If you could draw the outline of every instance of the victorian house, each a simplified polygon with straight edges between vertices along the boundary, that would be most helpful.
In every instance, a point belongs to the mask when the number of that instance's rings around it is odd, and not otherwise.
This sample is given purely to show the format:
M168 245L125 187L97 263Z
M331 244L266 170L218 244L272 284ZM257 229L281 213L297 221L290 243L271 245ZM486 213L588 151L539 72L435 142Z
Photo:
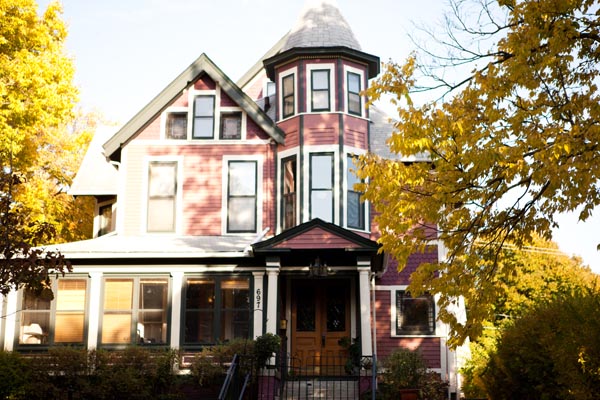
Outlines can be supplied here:
M384 357L399 346L420 350L433 370L450 380L453 392L457 390L456 355L446 347L447 327L436 320L436 303L431 296L413 298L405 291L411 271L420 263L441 258L442 248L415 255L400 274L395 261L380 251L371 210L356 191L353 158L370 151L386 154L385 139L392 131L385 114L373 107L368 109L362 92L379 72L380 58L363 51L339 9L326 0L305 9L295 26L235 83L204 53L106 141L92 143L70 192L78 196L94 196L96 203L93 239L56 246L72 263L74 272L53 281L54 301L37 299L26 292L12 293L4 300L3 349L20 351L69 344L91 349L137 345L178 348L191 354L204 346L237 338L253 338L269 332L283 337L283 351L302 360L345 354L340 338L357 338L362 355Z

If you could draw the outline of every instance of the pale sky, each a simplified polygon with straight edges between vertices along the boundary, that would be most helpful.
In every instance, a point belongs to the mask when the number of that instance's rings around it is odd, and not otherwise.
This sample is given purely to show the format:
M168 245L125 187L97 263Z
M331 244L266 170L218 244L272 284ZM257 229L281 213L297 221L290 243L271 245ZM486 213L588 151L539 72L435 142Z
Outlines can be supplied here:
M295 24L306 0L63 0L64 18L69 28L67 50L75 61L77 85L80 89L81 104L86 110L97 109L109 119L120 124L124 123L143 107L202 53L206 53L232 80L236 81ZM381 60L403 61L414 48L407 34L418 35L417 26L441 26L446 0L337 0L337 5L350 25L364 52L379 56ZM596 272L600 272L600 253L595 249L600 240L600 218L597 211L595 218L583 225L572 216L560 217L560 230L555 232L555 240L564 252L581 256ZM41 0L40 7L44 9L50 0Z

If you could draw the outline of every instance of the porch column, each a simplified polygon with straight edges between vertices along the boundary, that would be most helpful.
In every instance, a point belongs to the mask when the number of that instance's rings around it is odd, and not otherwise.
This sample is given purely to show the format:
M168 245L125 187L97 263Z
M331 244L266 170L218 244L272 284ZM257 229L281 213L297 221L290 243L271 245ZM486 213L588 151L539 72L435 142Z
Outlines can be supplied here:
M254 338L263 335L263 329L264 295L263 291L264 289L264 271L257 272L253 272L254 281L253 326L253 334Z
M267 266L268 286L267 298L268 302L267 306L266 323L266 333L277 334L277 309L278 277L280 269L280 259L277 257L267 259L266 266Z
M361 333L360 332L362 355L367 356L373 355L372 346L371 321L370 285L369 279L370 267L370 261L364 261L358 260L358 265L357 270L359 274L359 287L360 309Z
M100 311L102 308L100 302L101 296L102 280L103 272L89 272L90 277L89 302L88 310L89 314L88 326L87 345L87 349L91 350L96 348L99 335L99 329Z
M20 326L18 329L16 326L18 320L20 323L21 312L17 318L18 300L18 293L16 290L12 290L6 295L5 326L4 350L8 351L12 351L14 348L14 343L17 335L20 335Z
M170 345L171 349L177 349L180 347L181 325L181 316L182 294L183 281L184 273L180 271L171 272L172 282L171 309L171 322Z

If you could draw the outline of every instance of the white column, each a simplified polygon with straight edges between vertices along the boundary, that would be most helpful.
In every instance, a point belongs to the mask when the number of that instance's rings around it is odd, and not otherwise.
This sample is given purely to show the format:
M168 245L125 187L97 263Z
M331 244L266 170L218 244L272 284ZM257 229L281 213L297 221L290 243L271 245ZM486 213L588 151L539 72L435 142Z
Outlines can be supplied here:
M280 261L278 258L275 260L267 260L268 291L267 296L268 302L267 306L266 333L277 334L277 304L278 282L278 277L280 269Z
M19 319L20 322L20 318L17 318L18 292L13 290L6 296L5 331L4 349L7 351L12 351L14 347L14 344L17 332L15 332L16 324Z
M361 330L361 341L362 355L366 356L370 356L373 354L372 349L371 318L370 287L369 276L370 270L370 266L364 266L368 263L358 261L359 285L360 310Z
M182 298L183 276L184 276L183 272L171 272L172 282L171 309L171 318L170 341L170 347L177 350L180 346L181 326L181 310Z
M263 333L263 321L264 299L265 297L263 292L264 290L264 271L260 271L258 272L253 272L254 282L254 288L253 311L253 330L254 338L260 337Z
M90 272L89 302L88 311L88 322L87 345L88 350L96 349L99 333L99 326L101 305L100 300L102 296L101 290L102 286L102 280L103 272Z

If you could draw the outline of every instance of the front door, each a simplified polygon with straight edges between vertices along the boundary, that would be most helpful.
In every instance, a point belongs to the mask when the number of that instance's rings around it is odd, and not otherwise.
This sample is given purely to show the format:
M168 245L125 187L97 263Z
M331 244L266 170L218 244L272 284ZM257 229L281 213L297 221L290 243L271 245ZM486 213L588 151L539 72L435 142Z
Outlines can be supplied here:
M298 280L292 282L292 331L291 344L292 356L315 374L333 374L341 371L348 356L347 350L339 344L340 339L350 336L350 280L317 279L319 280Z

